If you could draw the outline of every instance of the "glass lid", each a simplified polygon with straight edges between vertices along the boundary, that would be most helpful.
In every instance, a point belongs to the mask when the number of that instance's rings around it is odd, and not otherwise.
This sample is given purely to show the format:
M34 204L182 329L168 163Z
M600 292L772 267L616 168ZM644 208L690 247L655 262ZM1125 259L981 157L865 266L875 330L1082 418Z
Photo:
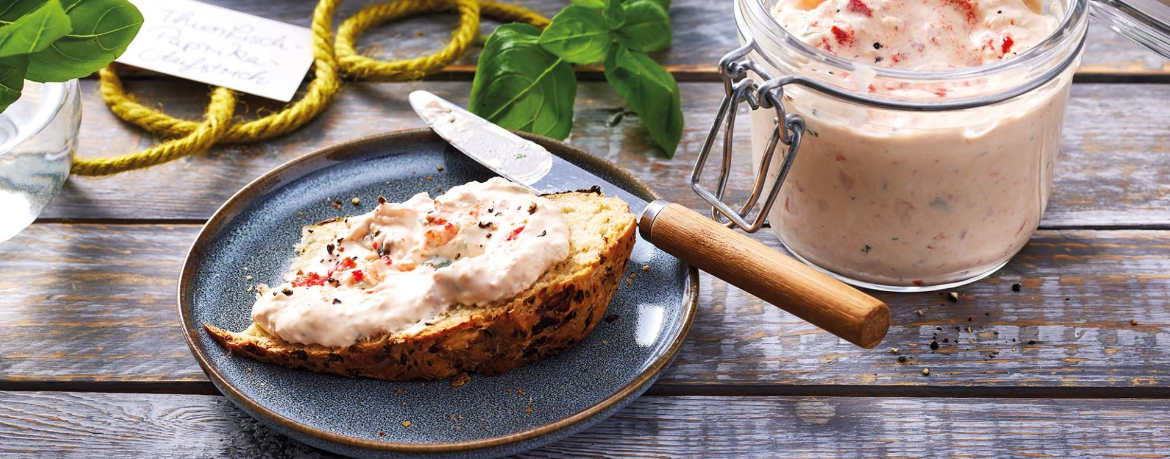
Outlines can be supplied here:
M1124 36L1170 60L1170 0L1092 0L1091 15L1100 22Z

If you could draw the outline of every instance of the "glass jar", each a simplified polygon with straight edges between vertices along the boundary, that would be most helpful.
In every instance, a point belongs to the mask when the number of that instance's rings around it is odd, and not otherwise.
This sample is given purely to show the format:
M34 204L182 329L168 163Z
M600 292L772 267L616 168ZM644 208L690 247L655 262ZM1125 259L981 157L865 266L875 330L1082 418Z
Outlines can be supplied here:
M789 86L782 100L788 113L802 116L807 132L777 203L768 215L773 230L793 254L856 285L889 290L943 288L985 277L1002 266L1023 247L1037 227L1048 200L1069 89L1087 27L1086 3L1055 0L1045 3L1045 13L1065 18L1050 39L1014 58L975 68L928 72L869 67L835 58L808 46L782 30L759 0L739 0L736 11L741 33L755 37L758 47L749 56L774 75L801 73L833 87L875 99L882 97L906 104L929 105L943 99L951 103L983 99L1030 83L1039 85L1003 101L966 108L930 111L881 107L800 86ZM774 126L773 115L760 109L750 115L754 164L758 164ZM871 95L867 86L906 87L905 91ZM776 162L769 176L779 173Z
M79 85L75 79L64 83L41 83L26 81L20 98L0 114L0 216L0 243L9 239L31 224L62 186L69 174L81 120L81 109Z
M775 0L735 0L735 15L742 46L720 62L728 93L691 180L696 191L715 206L715 218L726 217L750 232L760 227L765 215L780 240L797 258L850 284L881 290L919 291L949 288L986 277L1007 263L1024 245L1037 228L1049 199L1069 88L1083 48L1088 22L1088 0L1042 0L1043 13L1059 19L1059 25L1046 40L1017 56L984 66L936 71L913 71L880 67L849 61L813 48L785 31L771 15ZM701 171L719 130L732 133L737 105L750 103L751 141L757 184L747 204L737 211L722 202L732 144L725 139L723 176L714 192L700 185ZM750 209L762 198L764 208L754 224L746 221Z

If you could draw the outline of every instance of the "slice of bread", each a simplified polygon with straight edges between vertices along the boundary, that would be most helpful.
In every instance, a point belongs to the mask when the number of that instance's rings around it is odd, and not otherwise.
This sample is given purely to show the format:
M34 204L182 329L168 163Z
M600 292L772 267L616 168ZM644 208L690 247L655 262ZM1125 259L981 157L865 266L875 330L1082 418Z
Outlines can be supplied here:
M284 366L353 377L366 377L397 381L416 379L442 379L467 371L491 375L567 350L583 339L601 319L619 285L635 241L635 221L626 203L615 197L604 197L595 190L544 196L560 206L569 229L570 255L540 277L532 287L515 297L476 307L456 305L440 316L416 326L364 340L344 348L336 348L287 342L254 324L242 332L230 332L208 324L203 325L213 338L234 354ZM312 254L316 252L312 245L331 240L342 227L341 223L322 222L312 234L329 233L329 237L305 238L297 253Z

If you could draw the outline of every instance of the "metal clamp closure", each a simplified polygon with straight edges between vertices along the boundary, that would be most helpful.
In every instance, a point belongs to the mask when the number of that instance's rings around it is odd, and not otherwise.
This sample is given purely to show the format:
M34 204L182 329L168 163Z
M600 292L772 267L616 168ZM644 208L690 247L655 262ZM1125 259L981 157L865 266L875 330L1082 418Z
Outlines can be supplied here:
M754 49L754 40L750 40L743 46L724 56L720 62L720 72L724 81L726 95L721 103L714 122L700 152L690 180L692 189L712 206L712 219L731 227L738 227L748 232L755 232L762 226L795 159L805 128L805 123L802 117L796 114L787 114L782 102L784 86L797 80L792 76L773 77L756 63L744 58ZM738 211L723 201L731 166L733 150L734 128L739 105L744 102L748 103L752 110L775 110L775 127L762 157L751 194ZM723 153L718 181L714 192L707 189L700 182L702 172L721 128L723 129ZM748 216L764 194L768 173L775 151L780 143L787 147L780 170L770 188L759 212L751 222L747 221ZM749 71L762 78L762 85L748 75Z

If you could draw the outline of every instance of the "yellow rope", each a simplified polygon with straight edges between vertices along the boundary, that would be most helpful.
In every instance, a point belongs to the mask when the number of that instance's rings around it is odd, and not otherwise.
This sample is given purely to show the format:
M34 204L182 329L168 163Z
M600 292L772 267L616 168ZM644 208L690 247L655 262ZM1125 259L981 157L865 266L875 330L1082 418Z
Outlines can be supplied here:
M146 150L117 157L96 159L74 159L72 174L86 176L100 176L149 167L205 151L217 143L244 143L272 138L295 130L321 113L334 99L340 87L340 76L378 81L401 81L416 80L441 70L464 54L478 34L480 14L507 22L526 22L542 29L549 21L533 11L517 6L482 0L395 0L366 7L339 25L335 44L332 35L332 22L340 0L320 0L314 11L311 27L313 40L314 76L303 96L280 111L254 120L240 123L233 122L236 97L233 91L220 87L214 89L202 122L175 118L139 103L124 91L121 81L111 66L99 72L101 96L116 116L147 131L169 140ZM431 55L387 62L361 56L353 48L357 38L370 27L420 14L453 11L460 15L460 21L449 43L441 50Z
M380 81L407 81L420 79L433 69L443 68L462 56L473 40L478 29L480 9L475 1L454 1L400 0L395 2L375 4L367 7L341 24L338 30L336 48L337 57L345 76ZM416 58L391 62L382 62L359 55L354 48L355 39L369 27L406 16L428 12L447 11L454 8L458 11L460 22L449 43L437 53Z
M198 123L191 135L167 141L138 153L110 158L104 158L88 160L75 160L72 169L73 174L92 176L109 175L163 163L188 155L195 151L204 151L220 139L229 128L237 100L231 90L217 86L213 91L202 123Z

